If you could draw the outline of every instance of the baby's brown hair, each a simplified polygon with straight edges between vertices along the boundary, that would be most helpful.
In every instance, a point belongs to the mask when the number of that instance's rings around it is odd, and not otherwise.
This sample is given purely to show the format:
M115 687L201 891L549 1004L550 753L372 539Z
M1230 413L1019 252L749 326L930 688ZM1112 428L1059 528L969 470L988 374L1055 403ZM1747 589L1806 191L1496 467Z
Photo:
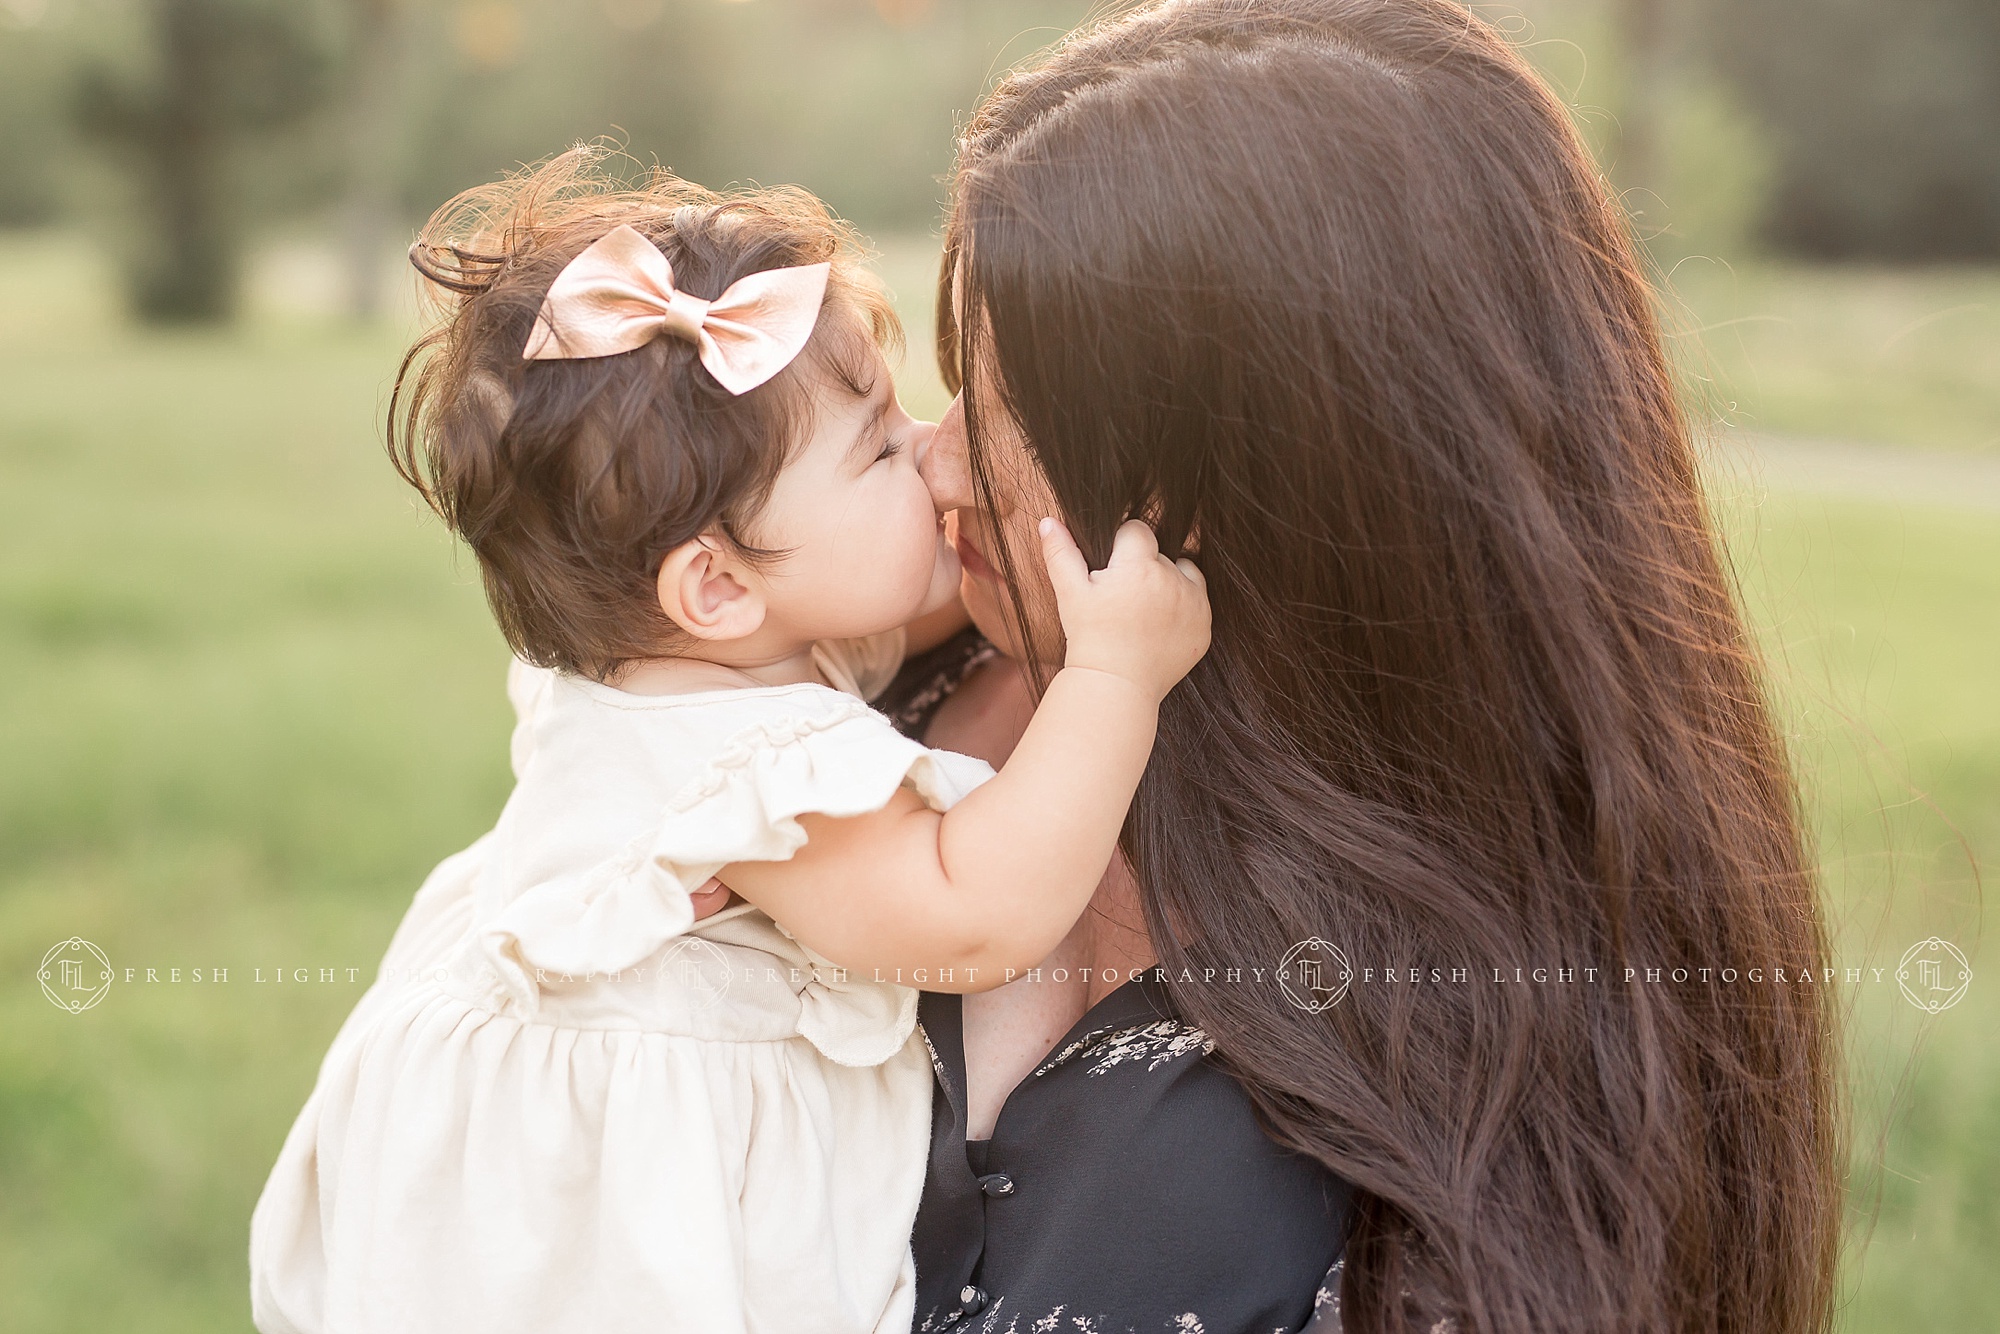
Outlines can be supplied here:
M714 193L656 168L640 185L626 185L605 169L605 151L584 146L493 185L464 192L437 210L410 253L443 308L441 320L404 356L391 397L387 448L398 471L475 553L495 617L514 652L531 663L603 680L628 661L669 652L678 632L656 602L655 580L663 557L687 541L712 532L752 561L777 558L745 537L746 528L792 453L810 437L815 391L829 381L860 396L869 391L871 348L895 351L902 335L895 314L863 268L858 237L808 192L785 188ZM676 287L709 300L751 272L823 262L833 265L819 319L803 353L772 380L737 397L701 367L694 343L666 336L630 352L602 358L525 361L522 352L551 283L579 252L623 223L657 244L672 265Z

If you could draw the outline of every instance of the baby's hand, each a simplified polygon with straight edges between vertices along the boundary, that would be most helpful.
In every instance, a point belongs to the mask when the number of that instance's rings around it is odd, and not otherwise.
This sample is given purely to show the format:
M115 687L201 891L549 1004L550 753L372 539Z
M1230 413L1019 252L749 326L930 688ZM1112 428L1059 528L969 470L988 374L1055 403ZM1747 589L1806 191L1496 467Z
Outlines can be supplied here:
M1204 656L1210 640L1210 611L1202 572L1190 560L1170 561L1159 552L1156 536L1146 523L1130 519L1119 528L1107 568L1092 572L1063 524L1047 517L1040 523L1044 555L1067 643L1065 666L1094 669L1124 678L1158 701Z

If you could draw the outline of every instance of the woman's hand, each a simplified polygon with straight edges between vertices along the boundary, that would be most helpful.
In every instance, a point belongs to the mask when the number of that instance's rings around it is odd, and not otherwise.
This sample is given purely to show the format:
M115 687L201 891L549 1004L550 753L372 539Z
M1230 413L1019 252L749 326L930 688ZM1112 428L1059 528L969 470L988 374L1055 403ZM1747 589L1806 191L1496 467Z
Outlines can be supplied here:
M1118 528L1108 566L1093 573L1066 528L1055 518L1043 518L1040 528L1044 556L1067 643L1065 666L1102 672L1131 682L1154 701L1161 699L1203 657L1210 642L1210 609L1202 572L1189 560L1170 561L1160 553L1154 531L1141 520L1129 520Z
M732 891L717 878L712 877L698 889L690 894L690 900L694 908L694 920L698 922L720 911L734 899Z

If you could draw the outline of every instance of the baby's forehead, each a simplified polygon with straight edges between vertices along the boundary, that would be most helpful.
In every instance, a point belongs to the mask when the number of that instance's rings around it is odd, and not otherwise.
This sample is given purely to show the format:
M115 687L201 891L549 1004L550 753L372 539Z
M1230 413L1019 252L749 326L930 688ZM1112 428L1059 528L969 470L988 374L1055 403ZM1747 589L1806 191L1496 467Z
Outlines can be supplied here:
M814 337L810 354L801 368L819 392L832 395L835 399L868 400L887 390L893 394L893 377L884 350L862 318L855 311L828 311Z
M854 358L836 368L813 367L806 394L810 408L805 443L807 452L828 451L830 463L855 449L864 438L873 438L868 427L887 411L895 396L894 380L887 362L878 350L867 358Z

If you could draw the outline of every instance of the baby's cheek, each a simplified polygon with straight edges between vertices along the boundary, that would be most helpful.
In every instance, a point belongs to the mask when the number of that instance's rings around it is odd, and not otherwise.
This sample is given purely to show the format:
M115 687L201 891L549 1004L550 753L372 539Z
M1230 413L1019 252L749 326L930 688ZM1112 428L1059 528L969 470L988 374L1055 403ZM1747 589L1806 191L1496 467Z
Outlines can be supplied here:
M899 563L913 587L920 593L928 593L939 575L942 543L939 534L937 514L929 501L928 492L924 492L918 502L908 505L906 513L899 517L895 530L901 535L899 543Z
M914 614L912 608L927 597L936 577L937 545L935 511L925 502L920 508L897 496L866 511L856 510L842 535L839 554L821 566L820 580L830 585L826 605L846 604L856 616L897 622Z

